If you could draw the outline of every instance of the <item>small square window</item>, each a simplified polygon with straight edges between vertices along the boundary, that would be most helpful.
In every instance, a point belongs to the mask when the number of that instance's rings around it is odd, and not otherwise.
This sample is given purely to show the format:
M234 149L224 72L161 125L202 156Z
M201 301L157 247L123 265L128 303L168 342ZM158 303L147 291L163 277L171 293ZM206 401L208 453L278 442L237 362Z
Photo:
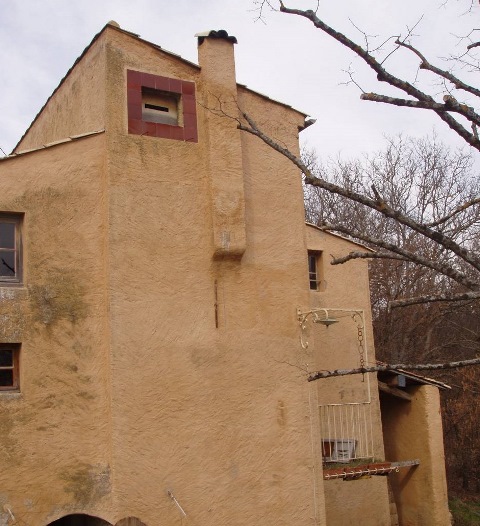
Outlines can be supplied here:
M179 117L180 113L179 108L179 98L171 94L160 91L147 88L142 88L142 121L151 122L175 126L180 126Z
M324 283L322 272L321 257L322 253L318 251L308 251L308 260L309 282L309 286L310 290L321 291Z
M16 284L21 283L22 277L22 261L21 228L22 216L18 214L6 214L0 213L0 286L6 284Z
M127 69L128 133L138 135L177 140L188 142L198 142L195 87L194 82L134 71Z
M0 391L19 391L19 360L20 344L0 344Z

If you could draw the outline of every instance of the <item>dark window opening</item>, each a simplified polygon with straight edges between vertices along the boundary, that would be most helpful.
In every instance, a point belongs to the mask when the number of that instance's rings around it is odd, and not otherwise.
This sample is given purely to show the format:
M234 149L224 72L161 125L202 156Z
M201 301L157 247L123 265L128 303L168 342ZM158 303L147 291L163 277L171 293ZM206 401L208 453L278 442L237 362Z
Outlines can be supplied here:
M324 282L322 274L321 257L321 252L315 251L308 251L308 260L309 282L309 286L310 290L314 290L319 291L322 287L322 283Z
M14 214L0 214L0 283L21 283L21 222L22 216Z
M169 112L169 108L161 106L157 106L152 104L147 104L146 102L145 107L147 109L153 109L158 111Z
M181 113L179 109L181 98L171 93L149 88L142 88L142 121L176 126L181 125L179 118Z
M20 344L0 344L0 391L15 391L19 390L19 358Z

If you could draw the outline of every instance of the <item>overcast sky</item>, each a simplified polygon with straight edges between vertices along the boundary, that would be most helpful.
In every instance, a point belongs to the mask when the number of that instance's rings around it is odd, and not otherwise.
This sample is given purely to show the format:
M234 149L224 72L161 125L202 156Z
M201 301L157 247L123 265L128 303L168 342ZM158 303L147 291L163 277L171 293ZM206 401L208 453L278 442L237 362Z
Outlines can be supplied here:
M459 144L443 123L426 112L389 107L359 100L360 91L356 86L343 84L349 79L344 70L353 69L356 80L365 91L387 90L375 82L375 77L349 52L318 31L307 20L269 11L264 12L264 21L258 21L253 0L0 0L0 50L2 78L0 104L0 147L8 154L66 72L97 32L110 20L115 20L123 28L197 63L196 32L224 28L239 39L236 48L237 81L273 98L289 104L317 119L317 123L302 134L303 140L324 156L354 156L381 148L387 136L400 132L421 137L435 129L439 136L453 145ZM468 34L477 23L479 11L465 13L469 0L356 0L337 2L330 1L319 4L326 21L362 43L363 36L352 23L370 35L378 35L377 45L391 35L403 34L423 17L416 29L413 41L431 60L461 52L465 44L456 37ZM400 49L386 63L414 80L419 62ZM316 2L290 0L290 5L314 9ZM439 85L434 88L440 101L444 92ZM420 78L427 82L433 77L424 71ZM450 67L439 58L439 66Z

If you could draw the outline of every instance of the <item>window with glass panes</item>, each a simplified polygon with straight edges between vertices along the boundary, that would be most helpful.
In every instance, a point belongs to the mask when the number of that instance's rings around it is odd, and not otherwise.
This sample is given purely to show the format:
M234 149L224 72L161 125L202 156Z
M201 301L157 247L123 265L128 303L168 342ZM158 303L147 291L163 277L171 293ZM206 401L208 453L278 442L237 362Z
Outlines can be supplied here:
M309 289L317 291L322 290L321 286L323 281L322 278L322 274L321 257L322 253L319 251L312 251L308 250L308 259L309 281Z
M15 391L19 390L19 358L20 344L0 344L0 391Z
M0 214L0 285L6 283L20 283L22 274L21 269L21 240L20 236L21 216L10 214Z

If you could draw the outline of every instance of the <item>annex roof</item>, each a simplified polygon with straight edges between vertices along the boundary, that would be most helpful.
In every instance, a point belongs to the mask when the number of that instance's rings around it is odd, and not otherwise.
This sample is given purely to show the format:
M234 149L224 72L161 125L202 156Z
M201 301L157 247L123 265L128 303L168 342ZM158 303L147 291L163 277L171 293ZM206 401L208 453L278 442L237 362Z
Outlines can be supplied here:
M319 231L332 236L342 239L360 247L365 250L369 252L375 252L374 250L370 248L366 245L347 237L337 233L326 230L319 226L312 223L306 222L305 221L306 226L311 227Z
M22 150L17 151L19 152L13 152L6 156L0 158L0 162L16 158L31 153L50 148L58 145L68 143L82 139L100 134L105 133L105 129L101 129L103 130L98 130L70 136L53 142L44 144L38 147Z
M400 376L404 377L407 385L432 385L437 387L442 390L451 389L449 385L434 379L429 378L412 372L400 369L393 371L382 371L378 373L379 380L380 379L392 378L396 376ZM376 362L383 366L383 362Z

